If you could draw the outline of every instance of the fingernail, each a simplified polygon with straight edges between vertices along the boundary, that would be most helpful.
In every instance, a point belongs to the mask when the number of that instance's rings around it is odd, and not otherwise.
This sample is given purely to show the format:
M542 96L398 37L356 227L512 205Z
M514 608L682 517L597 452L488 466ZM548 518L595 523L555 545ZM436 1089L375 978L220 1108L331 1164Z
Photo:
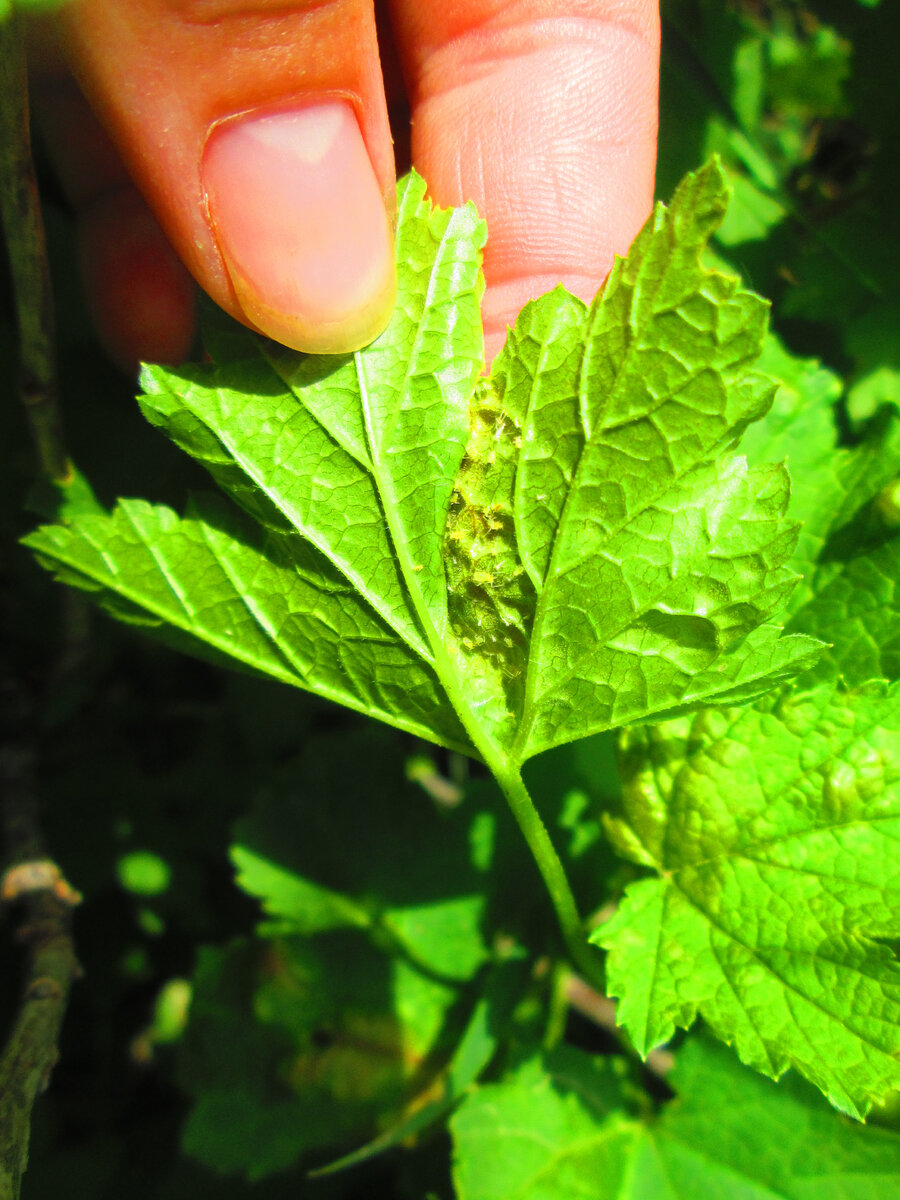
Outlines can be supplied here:
M393 238L383 198L352 107L344 101L330 101L286 111L256 115L224 124L213 131L204 152L202 172L212 226L239 303L246 317L267 335L293 348L310 352L337 353L360 348L379 334L390 319L395 293Z

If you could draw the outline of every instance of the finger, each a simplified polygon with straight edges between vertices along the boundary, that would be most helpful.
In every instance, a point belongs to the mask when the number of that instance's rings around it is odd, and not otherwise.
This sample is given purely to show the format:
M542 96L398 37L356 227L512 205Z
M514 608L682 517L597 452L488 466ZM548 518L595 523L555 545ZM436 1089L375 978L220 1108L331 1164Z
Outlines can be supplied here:
M282 342L302 349L326 351L353 349L377 334L389 318L395 289L389 212L393 204L394 173L371 0L336 0L326 5L307 0L121 0L72 0L61 16L65 44L77 77L171 244L202 286L234 316Z
M70 76L56 71L39 73L34 90L34 116L62 187L75 212L76 238L87 302L98 336L111 358L129 373L142 361L177 363L187 358L194 336L194 283L130 181L111 143L97 123Z
M394 28L404 62L413 115L412 159L440 204L474 200L487 221L485 327L488 355L496 353L523 303L560 282L586 299L592 298L610 268L614 254L625 252L652 205L657 119L658 69L658 10L653 0L393 0Z
M180 364L189 356L195 335L195 285L138 192L129 186L98 197L78 218L78 248L84 286L93 323L100 341L112 359L131 374L141 362Z

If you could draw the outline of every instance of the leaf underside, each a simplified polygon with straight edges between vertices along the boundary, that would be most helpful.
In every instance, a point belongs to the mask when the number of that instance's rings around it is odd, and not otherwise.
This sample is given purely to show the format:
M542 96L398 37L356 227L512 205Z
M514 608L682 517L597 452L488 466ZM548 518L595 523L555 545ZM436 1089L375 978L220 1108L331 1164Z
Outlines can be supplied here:
M416 175L399 187L398 306L387 331L364 351L342 357L307 356L261 343L244 329L211 338L218 363L178 370L146 368L142 406L148 418L205 467L231 502L197 497L186 516L140 501L121 501L112 515L79 515L68 524L42 528L26 539L44 564L120 616L189 649L231 659L434 741L475 754L488 749L514 767L541 750L591 733L711 704L745 703L810 665L820 644L802 632L784 638L774 620L795 582L786 566L798 534L786 518L788 476L778 465L749 466L732 452L736 439L770 404L774 385L751 368L765 337L766 305L733 278L701 268L700 255L726 209L722 171L714 164L683 181L669 209L659 205L590 308L560 288L525 307L488 378L482 377L480 252L485 230L471 206L449 212L432 208Z

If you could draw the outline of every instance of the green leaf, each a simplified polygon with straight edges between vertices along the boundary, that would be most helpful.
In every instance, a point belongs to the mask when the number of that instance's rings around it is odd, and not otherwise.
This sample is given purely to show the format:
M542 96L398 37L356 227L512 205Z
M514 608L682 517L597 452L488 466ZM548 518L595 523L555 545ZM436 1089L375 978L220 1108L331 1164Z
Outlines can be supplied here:
M467 749L467 738L444 702L436 676L413 650L397 637L308 541L255 527L212 498L202 498L184 519L169 509L133 500L121 500L112 516L85 516L69 526L46 526L29 537L29 544L60 579L92 592L113 616L167 636L179 648L227 656L246 668L304 688L427 738Z
M398 300L394 317L385 333L362 354L354 355L340 386L331 387L329 360L304 359L297 365L295 355L275 352L272 360L322 426L339 443L344 439L374 474L384 516L394 543L395 555L414 600L420 595L440 638L446 631L446 599L442 559L442 536L454 480L466 442L469 400L484 359L479 305L483 289L479 255L487 233L471 205L457 210L435 210L425 198L425 181L413 174L398 191ZM343 485L328 463L328 491ZM330 374L327 388L316 387L322 368Z
M410 1104L408 1113L396 1124L362 1147L326 1166L311 1172L314 1177L338 1172L366 1161L388 1150L407 1145L457 1106L496 1053L500 1032L508 1022L514 1002L521 995L525 963L508 961L494 967L449 1063L437 1083L433 1080L425 1093Z
M788 608L800 607L809 594L807 576L818 558L835 512L844 504L847 492L841 477L846 452L839 450L834 408L842 393L842 383L838 377L814 360L796 358L788 352L775 336L769 334L758 365L781 382L766 420L749 427L740 446L753 465L769 462L784 462L791 476L791 516L801 524L797 546L790 564L803 576L788 601Z
M790 1200L829 1196L830 1200L863 1200L867 1197L890 1194L900 1183L900 1136L893 1132L847 1123L827 1108L812 1089L793 1078L776 1085L741 1068L731 1053L708 1038L692 1038L677 1056L675 1069L668 1078L679 1098L666 1107L653 1139L662 1150L668 1178L685 1197L703 1195L703 1188L691 1185L702 1178L708 1194L716 1183L716 1194L768 1197L774 1195ZM744 1194L733 1189L735 1176L745 1188ZM708 1147L714 1147L714 1161L708 1164Z
M806 606L798 612L790 624L790 628L834 642L815 668L816 678L838 678L851 688L877 679L900 680L900 538L893 527L894 536L864 553L825 563L810 579L815 594ZM885 489L887 502L893 503L894 487Z
M895 848L900 829L900 696L896 687L876 685L845 695L828 686L804 694L761 702L746 711L706 715L628 734L623 749L623 814L608 825L622 853L660 873L630 886L617 913L592 938L610 951L607 968L610 991L621 998L619 1017L643 1055L699 1016L751 1066L776 1078L793 1065L844 1111L858 1116L900 1084L900 965L882 940L900 935L900 881Z
M305 935L344 928L366 929L379 944L393 947L424 969L448 978L468 980L489 958L481 927L485 916L484 869L473 865L472 829L487 813L466 803L443 811L404 777L402 757L374 727L314 738L304 753L289 765L279 786L268 789L247 819L239 823L231 853L242 889L259 899L268 918L259 929L264 936Z
M726 247L748 242L760 241L768 237L772 231L787 215L784 205L780 200L770 195L742 174L732 172L730 178L733 194L733 199L718 235L719 242Z
M68 2L68 0L0 0L0 21L8 19L18 10L25 14L41 14L52 11Z
M892 404L900 409L900 370L894 364L877 366L856 379L848 394L848 411L853 421L866 420L883 405Z
M839 679L852 688L873 679L900 679L900 514L896 505L900 475L900 419L895 409L884 409L871 421L859 446L836 453L831 462L830 479L822 479L819 511L808 520L809 540L820 539L818 559L805 566L805 578L788 629L821 638L831 644L816 667L816 678Z
M839 389L838 380L812 363L794 362L779 349L768 356L790 382L781 388L773 416L749 432L747 448L755 459L785 458L794 480L791 511L804 522L792 564L804 577L787 604L792 615L787 632L808 634L830 644L815 668L817 679L841 679L851 687L879 678L896 679L900 673L900 602L897 597L900 574L900 526L895 498L900 470L900 421L895 411L888 408L869 421L857 446L838 448L831 405Z
M84 516L105 514L104 508L98 501L90 484L76 466L69 462L67 478L58 481L42 478L33 485L28 496L28 509L47 519L67 524Z
M750 369L765 337L766 306L731 277L705 270L699 257L726 209L727 193L721 169L714 164L682 182L668 211L660 206L637 238L627 259L618 262L588 316L577 391L567 402L530 404L522 429L522 461L514 486L518 539L537 593L525 698L515 749L523 758L563 741L681 707L711 702L734 686L764 691L779 673L807 665L815 649L811 642L779 643L772 628L743 645L783 603L794 582L784 567L797 534L784 520L788 481L778 468L750 469L726 450L770 405L774 384ZM509 346L494 368L502 397L523 410L517 394L541 378L539 368L517 381L508 366ZM548 456L557 462L557 436L565 440L558 467L568 487L556 512L544 513ZM528 308L515 329L535 322ZM569 344L571 319L566 313L563 346Z
M900 674L900 602L897 597L900 574L900 522L894 498L900 473L900 422L893 410L885 410L866 423L856 446L839 447L833 407L842 390L839 379L814 361L794 359L771 337L761 360L782 382L772 411L765 421L749 429L743 444L752 463L784 459L792 477L791 513L804 523L791 565L804 577L788 601L788 632L814 636L830 644L815 669L818 680L842 679L850 687L879 678L896 679Z
M478 1088L452 1119L458 1200L582 1200L585 1196L621 1200L712 1200L723 1196L733 1200L807 1200L826 1195L832 1200L862 1200L892 1194L900 1184L900 1137L893 1133L846 1124L798 1082L776 1086L740 1068L728 1051L706 1040L693 1039L681 1050L671 1080L679 1095L657 1117L635 1120L631 1090L608 1060L596 1060L570 1048L527 1062L502 1082Z
M794 585L787 566L798 532L786 519L788 476L779 465L748 466L732 449L745 427L766 412L775 385L751 368L765 337L766 305L729 276L703 268L700 256L728 206L724 172L715 163L683 181L668 210L660 205L589 309L561 288L526 306L488 378L481 377L480 258L485 230L472 208L438 211L425 200L423 180L413 175L399 188L399 300L391 325L369 348L345 357L304 356L215 327L212 366L145 370L142 406L149 419L202 464L248 517L205 501L183 519L164 509L124 500L112 516L76 519L68 530L41 529L26 541L60 577L93 592L110 611L186 646L221 655L508 770L542 750L592 733L713 703L745 703L810 665L821 647L802 633L785 639L773 619Z
M862 18L854 5L829 2L816 6L782 3L722 5L715 0L668 0L663 12L665 50L661 63L659 185L665 194L686 169L714 152L721 155L738 201L730 210L718 237L757 288L772 299L776 324L789 315L803 318L805 341L838 362L850 350L848 332L858 317L881 314L896 297L896 272L882 248L892 240L890 198L897 190L896 130L877 81L891 75L898 29L896 6L886 5ZM892 334L881 346L882 358L893 357L897 337ZM809 341L809 320L827 324Z
M561 1047L551 1055L526 1061L508 1080L478 1088L457 1111L450 1123L455 1146L454 1179L458 1200L574 1200L589 1196L618 1196L638 1132L623 1104L620 1064L614 1058L595 1059L568 1047Z
M357 932L341 932L314 938L281 938L258 945L240 941L223 950L203 949L198 963L188 1026L180 1051L179 1076L183 1087L196 1098L183 1132L184 1150L222 1174L239 1172L254 1180L290 1166L303 1156L332 1154L374 1133L377 1121L387 1113L400 1114L435 1068L430 1055L441 1055L448 1016L458 997L456 991L375 950Z
M850 74L851 45L827 25L818 25L805 39L795 36L786 30L776 30L767 43L770 65L768 88L771 106L782 114L830 116L847 112L843 86Z

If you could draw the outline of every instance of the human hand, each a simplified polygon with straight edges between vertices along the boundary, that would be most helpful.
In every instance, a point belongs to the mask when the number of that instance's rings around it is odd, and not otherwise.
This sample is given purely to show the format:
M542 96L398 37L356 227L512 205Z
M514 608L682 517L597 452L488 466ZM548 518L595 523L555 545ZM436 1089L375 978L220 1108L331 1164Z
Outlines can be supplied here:
M192 275L220 306L251 327L297 349L336 352L357 348L379 333L391 315L394 283L390 220L394 196L393 128L401 171L406 149L441 206L473 200L488 223L484 314L487 357L495 355L523 303L560 282L589 300L648 214L652 199L657 111L658 16L656 0L396 0L384 5L366 0L72 0L55 20L64 54L110 137L103 133L69 79L45 71L35 105L64 186L75 205L86 288L101 338L119 362L178 361L186 355L193 335Z

